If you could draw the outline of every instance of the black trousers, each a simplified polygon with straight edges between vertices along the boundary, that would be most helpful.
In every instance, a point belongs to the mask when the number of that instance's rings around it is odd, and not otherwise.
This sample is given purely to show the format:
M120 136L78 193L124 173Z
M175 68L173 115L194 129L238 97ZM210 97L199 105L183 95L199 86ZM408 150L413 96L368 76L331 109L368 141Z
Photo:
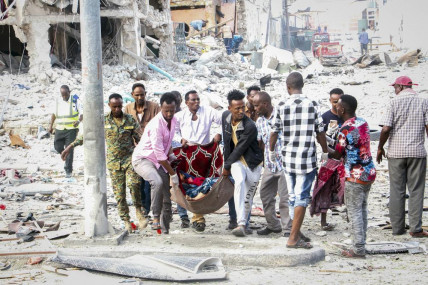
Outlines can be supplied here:
M57 130L56 128L55 132L54 145L55 150L59 153L61 154L64 149L71 143L76 139L78 133L78 129L62 130ZM70 152L66 159L64 168L67 173L71 173L73 170L73 165L74 147Z

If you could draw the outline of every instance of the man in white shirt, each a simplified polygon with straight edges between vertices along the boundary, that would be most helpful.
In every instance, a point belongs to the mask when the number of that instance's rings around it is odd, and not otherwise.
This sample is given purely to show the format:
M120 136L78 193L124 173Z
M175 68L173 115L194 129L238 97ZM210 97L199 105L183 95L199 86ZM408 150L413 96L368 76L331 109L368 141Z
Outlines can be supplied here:
M200 99L197 91L191 90L185 94L185 103L188 107L175 114L177 120L176 131L176 136L181 138L181 143L183 146L190 145L204 145L210 143L210 132L212 123L215 123L221 127L221 113L209 106L200 106ZM192 226L196 232L203 232L205 229L205 220L203 215L198 214L194 214L192 218ZM212 140L217 143L221 141L221 134L217 133Z

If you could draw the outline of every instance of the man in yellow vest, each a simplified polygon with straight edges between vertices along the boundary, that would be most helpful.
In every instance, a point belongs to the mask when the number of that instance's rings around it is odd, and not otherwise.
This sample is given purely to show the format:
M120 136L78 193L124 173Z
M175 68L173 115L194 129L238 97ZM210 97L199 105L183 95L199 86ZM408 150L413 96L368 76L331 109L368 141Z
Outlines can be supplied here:
M79 128L79 124L83 119L83 110L81 102L77 95L70 96L70 88L66 85L62 85L60 89L62 99L57 97L54 114L52 113L49 131L51 134L53 131L53 125L56 120L54 147L58 153L62 153L65 147L66 147L76 139ZM72 177L73 151L72 149L66 160L64 168L66 174L66 178Z

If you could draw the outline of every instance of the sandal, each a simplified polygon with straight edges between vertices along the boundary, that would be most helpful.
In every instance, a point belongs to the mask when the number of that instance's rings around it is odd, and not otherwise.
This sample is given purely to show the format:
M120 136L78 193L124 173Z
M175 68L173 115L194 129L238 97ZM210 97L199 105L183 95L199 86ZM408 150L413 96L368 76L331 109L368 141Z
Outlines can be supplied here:
M324 231L333 231L335 227L335 225L333 224L328 223L323 226L321 226L321 229Z
M303 239L299 238L299 239L296 244L292 245L286 244L286 247L289 248L298 249L296 248L311 249L313 246L309 243L304 241Z
M364 259L367 257L364 255L357 254L351 249L347 250L343 250L341 254L343 257L352 258L357 258Z
M159 222L153 222L151 226L152 230L157 230L161 229L161 226Z
M411 237L416 238L428 238L428 232L423 230L420 232L412 232L410 233Z

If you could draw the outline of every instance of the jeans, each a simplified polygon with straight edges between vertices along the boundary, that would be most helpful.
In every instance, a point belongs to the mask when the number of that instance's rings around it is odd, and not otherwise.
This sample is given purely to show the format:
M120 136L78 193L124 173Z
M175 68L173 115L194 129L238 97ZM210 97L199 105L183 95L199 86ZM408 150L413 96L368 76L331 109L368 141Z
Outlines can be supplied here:
M367 206L367 202L369 191L371 187L371 184L366 185L352 182L346 181L345 186L345 204L347 208L349 218L351 222L352 227L353 241L353 249L355 253L361 255L365 255L366 234L367 230L367 217L368 213Z
M285 172L286 179L287 183L287 187L289 191L289 215L292 220L294 219L294 208L299 206L307 208L310 198L310 192L312 184L317 173L316 169L312 170L314 171L304 174L289 173Z
M426 168L427 158L388 158L388 163L390 182L390 189L389 212L393 234L401 234L405 232L405 203L406 185L409 193L408 206L408 213L410 232L415 233L422 231L422 218L425 186Z
M361 54L363 55L368 53L368 44L362 44L361 42Z
M225 38L223 39L224 43L224 44L226 48L227 53L229 56L232 52L232 38Z
M237 221L238 225L246 225L248 221L248 216L251 212L253 200L259 181L261 170L261 166L258 166L252 170L248 166L244 165L241 161L237 161L231 165L231 173L233 178L235 182L234 189L234 200L236 213L237 217Z
M150 211L151 205L151 190L150 183L141 178L141 182L140 189L141 195L142 205L145 211L145 214L148 215Z
M61 154L64 149L71 143L76 139L79 129L59 130L56 129L55 132L54 143L54 147L56 151L60 154ZM72 173L73 169L73 164L74 148L72 148L69 154L66 159L64 168L67 174L68 173Z
M187 218L188 218L188 214L186 209L177 204L177 209L180 219Z

